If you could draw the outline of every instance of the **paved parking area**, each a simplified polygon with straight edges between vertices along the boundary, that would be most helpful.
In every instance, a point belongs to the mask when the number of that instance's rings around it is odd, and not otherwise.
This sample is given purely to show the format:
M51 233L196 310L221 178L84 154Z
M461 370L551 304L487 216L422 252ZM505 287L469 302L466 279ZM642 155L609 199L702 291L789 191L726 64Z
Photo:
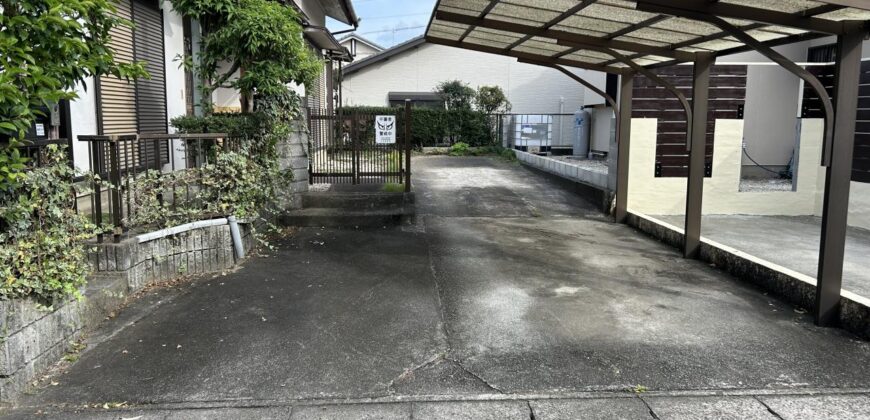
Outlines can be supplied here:
M681 258L678 252L625 226L611 223L576 195L561 190L545 177L517 165L486 158L425 157L414 160L419 217L416 223L378 229L306 229L278 244L276 254L251 260L235 273L196 280L185 286L155 292L143 298L94 333L80 359L50 386L28 397L9 417L28 417L39 412L64 418L100 416L158 418L349 418L523 418L650 418L857 418L866 417L870 384L870 345L840 330L813 327L810 317L702 263ZM122 402L127 406L121 412L82 408Z

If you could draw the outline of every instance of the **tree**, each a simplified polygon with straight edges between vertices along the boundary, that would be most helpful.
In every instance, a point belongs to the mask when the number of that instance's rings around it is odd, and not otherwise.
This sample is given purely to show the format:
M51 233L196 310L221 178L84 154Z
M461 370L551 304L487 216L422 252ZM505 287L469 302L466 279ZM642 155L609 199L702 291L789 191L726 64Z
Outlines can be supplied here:
M21 179L25 161L19 154L18 150L26 131L43 112L42 108L62 100L75 100L74 86L78 83L84 84L87 78L109 74L126 79L148 76L140 63L119 64L115 61L114 52L108 45L111 29L120 25L131 26L130 22L116 17L114 4L109 0L0 0L0 137L9 137L9 144L0 149L0 191L9 191Z
M475 95L474 89L459 80L452 80L439 83L436 87L435 92L439 94L445 102L447 108L452 110L465 109L471 109Z
M241 96L242 111L247 113L255 111L254 99L268 97L286 97L290 91L287 85L291 83L310 86L319 74L323 63L306 45L303 39L299 13L292 8L272 0L172 0L175 10L199 21L203 32L202 48L195 64L192 59L185 60L184 66L197 72L204 81L201 89L204 109L210 110L209 101L216 88L227 88L238 90Z
M512 106L502 89L498 86L480 86L475 97L475 103L477 110L487 114L505 113L510 111Z

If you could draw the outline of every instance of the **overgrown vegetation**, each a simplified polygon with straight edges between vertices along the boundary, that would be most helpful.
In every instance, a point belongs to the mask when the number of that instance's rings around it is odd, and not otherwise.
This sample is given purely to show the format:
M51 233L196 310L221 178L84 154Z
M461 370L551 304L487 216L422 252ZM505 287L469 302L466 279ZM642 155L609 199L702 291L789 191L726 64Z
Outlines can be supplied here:
M63 149L52 146L44 152L44 161L37 167L19 152L26 132L38 117L45 116L46 110L61 100L76 99L75 84L85 85L87 78L109 75L127 79L148 76L141 63L119 63L108 43L112 28L131 23L115 16L115 5L111 0L0 0L0 135L0 264L0 300L30 296L47 305L68 295L78 296L78 289L84 284L89 266L82 241L94 233L93 227L74 211L73 173Z
M82 242L95 234L95 226L75 211L75 195L72 182L74 171L70 166L63 148L52 145L45 150L43 165L22 173L17 182L16 195L6 194L0 200L0 297L5 299L32 296L45 305L50 305L55 301L69 295L79 297L79 288L85 283L89 268L86 250Z
M295 9L275 0L172 0L174 10L199 21L203 32L201 50L197 57L180 57L182 64L200 77L203 116L184 116L173 119L170 123L181 133L227 133L237 144L232 148L217 145L210 149L208 163L203 166L169 174L148 173L137 182L137 186L146 190L146 198L139 200L136 224L166 226L204 218L231 215L243 218L256 218L276 196L276 188L284 181L292 180L292 172L280 173L278 166L277 144L290 134L295 119L300 113L300 98L287 85L311 85L322 68L322 61L306 46L302 33L301 18ZM233 89L240 93L241 113L213 113L210 99L217 88ZM158 200L153 197L170 197L174 200Z
M302 34L303 30L299 14L294 8L273 0L171 0L176 11L199 21L203 34L201 51L196 60L191 57L181 57L184 66L194 71L204 82L201 86L203 113L210 114L211 106L209 99L217 88L229 88L240 92L242 113L252 113L257 107L254 103L263 98L272 98L273 105L278 97L285 101L298 103L298 98L288 88L287 84L310 85L315 80L322 68L322 61L307 47Z
M17 186L24 176L26 159L17 151L27 131L38 117L46 115L44 109L64 99L76 99L75 83L84 83L88 77L110 74L123 78L134 78L148 75L139 63L117 63L114 57L114 51L107 46L110 29L120 25L131 25L128 21L116 17L114 3L109 0L0 0L0 113L0 142L5 139L6 146L0 146L0 192L8 192Z

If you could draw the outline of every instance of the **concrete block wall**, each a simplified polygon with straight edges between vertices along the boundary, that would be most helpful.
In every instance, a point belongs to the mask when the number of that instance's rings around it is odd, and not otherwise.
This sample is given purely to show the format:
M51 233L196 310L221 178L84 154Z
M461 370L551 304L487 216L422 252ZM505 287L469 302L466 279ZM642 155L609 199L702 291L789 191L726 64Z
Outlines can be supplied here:
M84 290L82 300L71 299L57 304L52 308L39 307L34 301L27 299L0 301L0 402L14 402L40 373L58 361L82 332L94 327L108 314L119 307L127 296L141 290L150 283L166 281L186 275L216 272L230 268L236 264L228 224L193 229L177 234L140 242L135 236L118 243L91 244L94 250L88 255L93 271ZM240 223L244 247L247 253L256 248L253 223Z
M276 205L279 210L294 210L302 207L301 194L309 190L308 130L303 123L299 123L286 140L278 144L279 170L283 173L292 173L292 181L288 184L281 184L277 189L277 199Z
M606 190L608 189L608 174L591 171L564 161L520 151L514 150L518 160L524 164L541 170L570 180L587 184Z

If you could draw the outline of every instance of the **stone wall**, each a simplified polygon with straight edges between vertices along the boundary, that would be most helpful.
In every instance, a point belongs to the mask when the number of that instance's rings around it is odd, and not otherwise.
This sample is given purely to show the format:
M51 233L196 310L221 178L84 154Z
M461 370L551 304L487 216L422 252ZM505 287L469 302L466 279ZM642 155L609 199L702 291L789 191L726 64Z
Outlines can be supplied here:
M229 226L221 225L198 227L172 234L129 237L119 243L90 243L94 250L88 255L93 269L83 293L84 299L78 301L73 299L59 304L52 310L38 307L35 302L25 299L0 302L0 402L13 402L41 372L58 361L82 332L94 327L110 313L121 305L127 296L137 292L150 283L166 281L187 275L217 272L230 268L238 262L234 255ZM249 252L256 247L252 223L239 223L245 251Z
M279 211L294 210L302 207L301 194L308 191L309 184L308 137L308 129L301 121L291 133L286 141L281 142L277 145L279 164L279 170L286 174L292 172L292 180L289 184L281 183L277 189L277 199L276 205Z

